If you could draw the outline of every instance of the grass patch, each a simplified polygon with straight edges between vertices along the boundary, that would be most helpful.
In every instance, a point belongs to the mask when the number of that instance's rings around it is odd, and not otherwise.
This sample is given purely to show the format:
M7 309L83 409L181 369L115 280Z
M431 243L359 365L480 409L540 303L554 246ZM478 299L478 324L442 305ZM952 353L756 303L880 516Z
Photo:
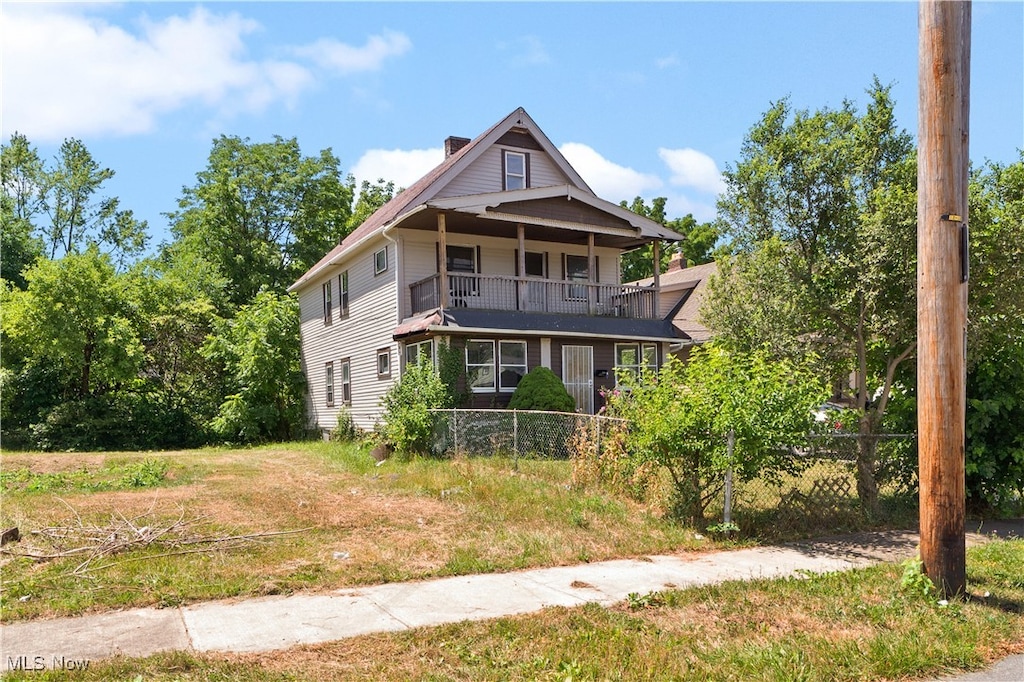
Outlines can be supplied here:
M483 459L389 461L378 467L365 449L353 444L310 442L242 449L215 448L143 455L101 453L4 453L4 472L31 471L5 490L0 525L20 527L23 542L5 546L1 556L0 615L6 621L142 606L170 606L226 597L284 594L488 571L501 571L714 547L713 542L694 540L693 531L648 513L643 507L598 492L573 489L569 464L563 461ZM211 545L205 551L167 555L167 546L133 548L76 573L81 556L42 561L16 556L38 541L40 529L78 525L103 528L129 518L136 527L162 528L182 518L192 533L208 537L304 530L297 534L254 539L240 545ZM164 472L160 485L145 485L150 471ZM80 476L87 484L66 484Z
M944 606L917 592L900 589L901 566L893 564L852 571L787 579L728 583L716 586L632 596L616 607L551 608L536 614L368 636L280 652L225 656L166 654L138 660L97 661L77 680L125 679L352 680L375 679L476 680L615 680L656 679L739 680L886 680L939 676L982 667L1008 654L1024 652L1024 592L1019 569L1024 562L1024 540L997 541L968 550L969 598ZM30 679L63 679L56 673L33 673ZM8 679L29 679L28 674Z

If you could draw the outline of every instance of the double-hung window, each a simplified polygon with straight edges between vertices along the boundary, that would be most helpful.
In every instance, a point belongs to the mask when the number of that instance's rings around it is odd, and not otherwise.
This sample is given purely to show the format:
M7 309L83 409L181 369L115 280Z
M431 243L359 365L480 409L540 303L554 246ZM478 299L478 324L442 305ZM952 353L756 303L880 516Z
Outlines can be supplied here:
M434 360L433 351L433 340L429 339L421 342L405 344L405 361L406 367L412 366L421 362L425 362L433 364Z
M479 292L479 278L470 276L479 272L479 247L446 245L446 265L449 276L449 292L452 300L451 305L457 308L465 296L476 296Z
M330 279L322 285L323 301L323 317L325 326L332 323L332 309L333 305L332 298L332 283Z
M579 255L565 254L563 263L564 279L572 283L566 287L565 296L566 300L587 300L587 284L590 280L589 257ZM597 261L595 256L595 266Z
M527 372L527 345L525 341L499 341L498 368L499 387L502 392L510 392L514 391L519 382Z
M340 361L339 365L341 392L341 400L343 404L347 405L351 404L352 397L351 388L350 359L345 359Z
M327 362L325 365L325 388L326 406L331 407L334 405L334 362Z
M657 371L657 345L652 343L621 343L615 345L615 362L616 384L621 375L627 372L637 377L643 370L653 372Z
M503 155L503 185L505 190L513 190L524 189L528 187L528 157L527 153L510 151L506 150Z
M339 317L343 318L347 316L349 312L349 282L348 271L346 270L339 275L339 296L340 300Z
M388 378L391 374L391 355L389 347L377 350L377 370L378 378Z
M468 340L466 346L466 360L467 384L473 392L513 392L522 378L527 372L527 341L503 340Z
M466 362L467 384L472 392L495 392L495 345L493 340L469 340L466 344Z

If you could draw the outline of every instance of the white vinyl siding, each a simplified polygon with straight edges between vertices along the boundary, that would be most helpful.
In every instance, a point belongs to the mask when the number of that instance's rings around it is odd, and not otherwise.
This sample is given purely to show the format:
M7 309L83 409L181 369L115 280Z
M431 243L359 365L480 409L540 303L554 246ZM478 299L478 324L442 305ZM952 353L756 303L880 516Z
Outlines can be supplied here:
M391 267L384 273L374 276L374 252L387 248L389 267L401 261L395 258L394 244L380 239L351 254L335 268L329 268L318 278L309 282L298 292L300 304L303 364L307 374L309 419L312 426L325 430L333 429L336 425L338 411L343 403L340 361L349 359L351 403L348 409L356 425L363 429L371 429L380 416L380 400L397 377L393 371L389 380L378 376L377 352L387 347L395 358L399 347L391 336L399 321L396 300L396 267ZM349 297L349 315L325 327L323 322L323 284L330 279L338 287L340 273L348 271ZM333 407L325 407L324 400L326 389L324 371L308 371L318 367L322 368L329 362L334 362L335 401Z
M512 147L493 146L482 154L437 194L436 198L440 198L503 191L502 154L505 150L529 154L530 163L529 176L530 187L540 187L571 184L569 180L542 150L525 150Z

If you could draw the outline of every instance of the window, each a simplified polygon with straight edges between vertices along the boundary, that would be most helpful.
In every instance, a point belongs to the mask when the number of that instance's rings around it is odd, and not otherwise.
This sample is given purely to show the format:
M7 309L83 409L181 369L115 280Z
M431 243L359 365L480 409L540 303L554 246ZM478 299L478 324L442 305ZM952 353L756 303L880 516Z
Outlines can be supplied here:
M490 340L468 340L466 346L466 362L467 384L472 392L493 392L495 388L495 372L494 341Z
M479 264L479 247L447 245L446 250L446 265L449 275L449 288L452 299L451 305L458 307L461 299L466 296L476 296L479 292L479 279L475 277L468 277L460 273L477 273Z
M385 272L388 268L387 248L385 247L374 253L374 274L379 275Z
M542 253L532 252L527 251L524 255L525 265L525 274L529 277L547 278L546 258L546 254Z
M352 397L351 392L350 359L345 359L340 361L341 402L346 405L351 404Z
M333 362L327 362L325 365L325 384L326 406L330 407L334 405L334 369Z
M422 361L433 363L433 340L426 340L421 342L405 344L405 359L406 367L417 364Z
M527 154L521 152L505 151L503 155L503 164L504 190L513 190L524 189L528 187L528 158Z
M636 375L643 369L653 372L657 370L657 344L651 344L631 343L633 344L615 344L615 362L616 382L621 372L630 372Z
M527 371L527 345L525 341L499 341L499 378L500 390L504 392L510 392L514 391L519 382Z
M565 296L567 300L587 300L587 288L585 283L589 282L589 257L583 256L566 254L563 261L564 271L564 279L574 282L580 282L584 284L574 284L567 287Z
M332 320L332 292L331 281L329 280L323 284L323 313L325 326L327 324L331 324Z
M377 350L377 373L379 378L385 378L390 377L391 372L390 363L390 349L386 348Z
M466 346L466 362L467 384L472 392L512 392L527 372L527 343L523 341L497 341L497 357L495 353L495 340L468 340Z
M339 294L340 302L339 317L343 318L347 316L349 312L349 285L348 272L346 269L339 277Z

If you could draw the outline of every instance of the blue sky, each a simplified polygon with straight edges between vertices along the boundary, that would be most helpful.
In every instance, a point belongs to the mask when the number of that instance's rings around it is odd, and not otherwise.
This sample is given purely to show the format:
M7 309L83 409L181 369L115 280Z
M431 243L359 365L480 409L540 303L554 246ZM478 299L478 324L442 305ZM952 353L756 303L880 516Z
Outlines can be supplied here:
M263 2L38 4L5 1L0 9L2 71L0 125L5 143L14 131L25 133L44 158L52 158L64 137L81 138L99 162L117 173L105 190L149 222L154 244L168 237L164 212L173 211L181 191L205 166L212 138L226 133L265 142L275 135L297 138L307 156L328 146L357 179L384 177L406 186L441 160L441 144L448 135L473 137L522 105L600 196L609 200L667 196L670 218L692 212L700 220L712 219L722 169L735 163L745 134L772 102L788 95L796 108L838 107L847 98L863 106L873 76L892 84L900 126L917 133L917 3L905 2L432 3ZM1024 145L1024 2L975 2L973 6L970 157L1010 163Z

